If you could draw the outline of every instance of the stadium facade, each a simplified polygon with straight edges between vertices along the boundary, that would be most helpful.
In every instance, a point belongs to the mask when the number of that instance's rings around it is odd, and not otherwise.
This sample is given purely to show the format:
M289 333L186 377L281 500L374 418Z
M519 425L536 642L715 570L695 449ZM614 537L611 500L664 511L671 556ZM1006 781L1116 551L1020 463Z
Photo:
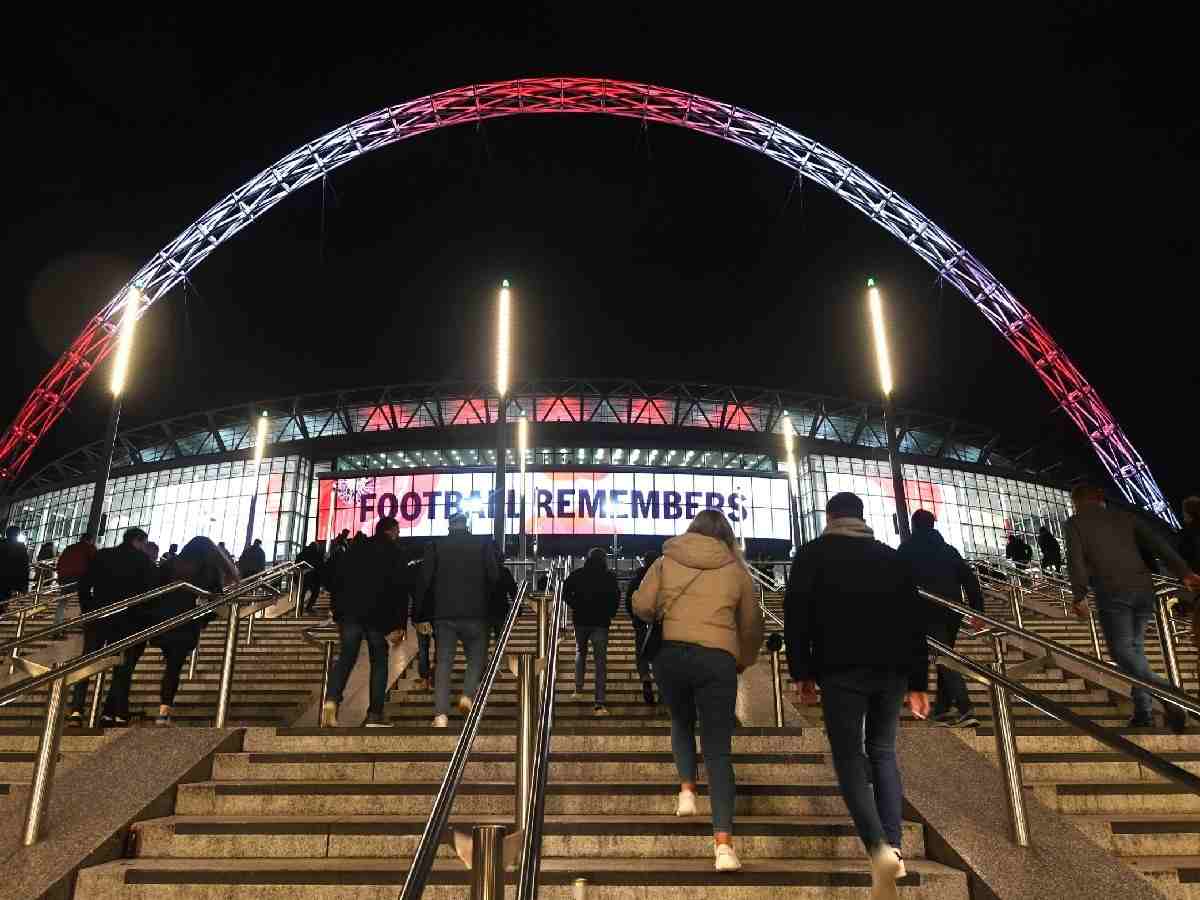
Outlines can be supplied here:
M882 540L898 543L881 412L878 405L778 390L621 379L527 381L512 387L507 414L510 426L506 512L510 535L520 531L521 517L515 421L525 415L529 423L524 518L526 533L559 544L607 542L616 534L632 548L682 531L701 508L721 509L753 551L785 553L795 529L801 542L821 532L825 500L836 491L853 490L866 500L868 521ZM498 399L486 383L444 382L380 387L247 404L183 416L120 433L107 495L101 545L112 545L127 526L142 526L162 548L203 533L237 551L249 535L262 539L269 558L291 557L306 543L343 529L371 531L379 515L396 515L406 539L444 534L451 513L469 511L476 531L490 534L497 505L493 489ZM1027 448L1008 446L992 431L943 417L901 412L897 424L908 508L931 508L948 540L965 553L1002 552L1009 532L1021 533L1031 543L1043 523L1059 536L1070 509L1068 494ZM85 528L102 447L97 441L36 471L8 500L7 521L23 529L31 546L53 541L58 550L78 537ZM254 422L265 410L269 420L265 458L257 470L253 462ZM795 496L789 481L783 427L789 421L794 432Z

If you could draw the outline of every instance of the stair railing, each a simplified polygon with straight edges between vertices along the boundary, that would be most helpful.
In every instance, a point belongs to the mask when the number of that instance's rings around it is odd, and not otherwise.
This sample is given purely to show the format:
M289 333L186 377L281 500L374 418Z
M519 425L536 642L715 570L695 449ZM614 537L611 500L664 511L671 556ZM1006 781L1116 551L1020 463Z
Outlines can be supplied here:
M544 822L545 796L549 773L549 760L553 727L557 680L558 652L562 629L563 607L563 587L566 571L561 569L553 591L553 605L550 616L549 631L542 684L543 692L539 711L533 756L529 795L523 818L525 824L517 888L517 900L534 900L538 894ZM499 892L490 896L503 896L503 886Z
M1007 677L1004 635L1008 635L1036 645L1047 651L1104 672L1107 676L1147 690L1163 702L1173 704L1191 715L1200 716L1200 703L1176 689L1164 689L1160 685L1122 672L1116 668L1035 633L979 612L961 603L921 590L920 594L927 600L982 624L983 628L965 637L990 637L994 662L988 668L932 638L926 640L935 653L946 658L971 677L988 685L990 691L996 744L1006 791L1013 841L1021 847L1029 844L1028 820L1025 811L1023 782L1013 727L1009 695L1015 696L1030 706L1059 721L1076 728L1094 739L1200 796L1200 778L1111 730L1077 713L1062 703Z
M504 659L504 654L520 613L529 582L524 580L519 587L516 601L511 606L492 657L489 661L441 783L400 894L400 900L418 900L424 889L447 826L448 819L490 696L491 691ZM495 863L495 858L488 852L480 862ZM502 878L502 865L498 871L489 872L493 879ZM495 865L484 865L480 871L495 870ZM503 896L502 885L498 894L489 894L488 897ZM487 832L488 838L496 838L495 832ZM439 665L452 664L442 660L439 656ZM485 841L479 839L480 848Z
M0 706L6 705L44 685L50 685L45 721L36 759L22 839L25 846L31 846L41 839L59 751L65 712L67 687L120 665L124 651L178 627L210 615L227 606L229 610L215 727L225 727L236 652L241 599L270 580L286 575L296 564L289 563L248 578L229 590L215 596L187 582L176 582L118 602L75 619L0 646L0 654L65 629L115 615L176 590L186 590L206 600L202 604L92 652L48 666L23 658L13 657L15 664L27 677L0 683ZM251 612L276 602L272 598L244 608ZM102 685L98 682L95 689L98 695Z

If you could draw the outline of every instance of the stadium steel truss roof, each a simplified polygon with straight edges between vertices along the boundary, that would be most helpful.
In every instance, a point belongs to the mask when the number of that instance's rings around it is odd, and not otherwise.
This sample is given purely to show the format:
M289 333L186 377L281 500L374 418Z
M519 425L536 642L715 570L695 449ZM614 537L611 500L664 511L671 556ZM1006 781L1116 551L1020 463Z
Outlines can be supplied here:
M296 396L209 410L120 431L112 469L194 462L239 452L250 453L254 424L263 411L268 412L268 456L299 451L331 455L364 449L354 436L491 425L497 417L498 401L492 385L482 382L453 381L384 386ZM526 415L532 424L635 426L745 434L781 433L783 413L788 412L798 438L872 450L886 448L880 405L813 394L762 388L629 379L549 379L517 383L511 388L508 411L509 422ZM1034 447L1006 446L995 432L951 418L900 410L896 424L902 453L937 460L993 467L1043 477L1059 463L1041 466ZM93 477L102 460L103 441L96 441L53 461L30 476L15 493L25 497Z

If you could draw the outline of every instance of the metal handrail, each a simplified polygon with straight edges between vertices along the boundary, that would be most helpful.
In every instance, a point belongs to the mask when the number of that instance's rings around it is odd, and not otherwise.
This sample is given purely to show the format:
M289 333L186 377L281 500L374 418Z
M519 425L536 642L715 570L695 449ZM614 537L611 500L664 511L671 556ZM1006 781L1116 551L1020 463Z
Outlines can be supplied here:
M1037 645L1046 650L1099 670L1132 686L1144 688L1163 701L1172 703L1193 715L1200 716L1200 703L1181 691L1163 689L1160 685L1126 673L1107 663L1085 655L1063 644L1046 638L1036 633L980 612L958 602L931 593L922 589L920 595L930 601L982 623L997 634L1008 634Z
M190 590L197 598L211 596L210 592L184 581L177 581L113 603L109 605L22 637L0 644L0 656L4 656L13 649L45 638L58 632L74 628L124 612L151 600L180 589ZM243 584L252 579L256 579L252 584L256 587L269 580L289 574L292 570L310 566L304 562L284 562L249 577ZM56 595L44 596L45 603L56 600Z
M927 638L928 644L935 652L952 660L960 667L968 670L979 679L998 685L1030 706L1057 720L1073 726L1099 742L1130 757L1163 777L1183 785L1196 794L1200 794L1200 777L1195 775L1149 751L1139 745L1077 713L1061 703L1024 685L986 667L932 638Z
M549 760L554 717L559 645L561 636L562 596L564 580L561 573L554 590L543 681L543 692L533 757L533 769L529 799L524 818L526 825L523 836L519 880L517 891L517 900L533 900L537 897L540 874L541 849L544 825L545 794L549 773Z
M522 607L522 602L529 583L526 578L519 587L516 600L511 607L499 640L477 691L460 736L434 800L433 806L407 874L399 900L418 900L423 891L449 818L450 812L460 783L493 686L504 658L504 653Z
M248 578L229 591L218 594L209 602L142 630L120 640L108 643L101 649L66 660L48 673L28 678L0 694L0 706L6 705L34 689L84 668L99 660L116 654L197 619L211 614L223 606L240 599L263 582L287 574L276 570L266 570ZM115 612L121 612L133 605L129 600L124 600L60 626L51 627L21 640L0 645L0 652L37 639L41 635L50 634L69 626L97 619ZM213 596L208 592L186 582L176 582L134 598L139 604L182 587L189 589L201 596Z

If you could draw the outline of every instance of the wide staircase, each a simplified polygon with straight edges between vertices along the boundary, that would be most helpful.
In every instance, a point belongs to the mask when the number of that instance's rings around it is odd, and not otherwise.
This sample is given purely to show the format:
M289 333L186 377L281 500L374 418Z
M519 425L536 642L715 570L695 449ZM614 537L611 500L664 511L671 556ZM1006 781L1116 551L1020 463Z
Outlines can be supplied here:
M566 638L559 647L558 695L547 792L541 883L544 896L570 897L585 878L589 897L661 897L681 889L702 897L867 897L870 883L866 861L835 784L824 733L819 727L739 728L733 745L739 785L737 846L746 870L733 876L715 874L706 787L701 776L701 815L682 819L673 816L678 785L665 709L644 703L634 661L633 631L627 619L619 618L610 638L607 717L593 716L591 665L583 697L573 697L573 642ZM391 729L254 727L246 730L242 752L217 754L211 780L179 787L174 815L141 823L136 857L87 869L80 874L76 896L84 900L168 896L189 898L266 897L395 897L402 884L462 723L456 715L449 730L433 729L431 693L402 680L387 708L395 726ZM503 675L497 682L452 812L451 827L468 832L474 824L513 822L516 737L516 682ZM909 874L900 887L901 897L966 900L965 873L925 860L923 828L909 821L903 831ZM464 896L470 873L443 842L423 896ZM519 620L509 650L533 649L536 641L532 615ZM462 662L455 662L455 684L462 684Z
M1200 796L1148 769L1141 764L1014 698L1012 712L1023 781L1030 795L1062 815L1105 850L1119 857L1171 898L1200 898ZM1192 720L1186 734L1177 735L1164 728L1159 714L1156 728L1128 729L1133 707L1128 696L1109 689L1085 672L1066 670L1054 665L1029 665L1038 655L1007 646L1005 664L1016 668L1013 678L1194 774L1200 774L1200 723ZM1094 658L1090 625L1064 611L1059 590L1029 578L1025 598L1033 603L1022 608L1024 628ZM994 761L998 756L987 685L967 678L978 727L950 729L970 746ZM1184 623L1177 623L1176 653L1185 693L1197 696L1197 653ZM1011 622L1013 618L1011 594L984 579L985 611L992 617ZM960 636L955 649L981 665L991 664L994 656L990 639ZM1146 634L1146 653L1155 672L1165 676L1166 669L1156 627L1152 622ZM766 606L782 618L782 594L766 594ZM914 727L929 727L915 721L906 709L903 724ZM930 684L934 686L934 665L931 660ZM1101 636L1102 652L1109 658Z
M290 614L276 618L257 617L247 643L248 622L239 624L239 643L228 718L229 726L289 725L319 696L324 664L322 648L304 640L301 631L314 625L314 619L294 619ZM30 781L43 724L49 688L42 687L0 708L0 797L19 791ZM175 725L212 725L215 716L227 621L223 619L211 622L202 632L194 667L186 665L172 712ZM160 650L148 646L135 670L130 695L131 727L153 726L161 700L159 690L164 664ZM122 729L68 727L63 730L59 770L72 766L81 756L103 748L121 735ZM73 631L63 640L39 640L22 647L21 655L37 661L50 650L65 658L82 652L79 631ZM53 624L53 609L43 609L25 618L24 634L32 635ZM0 617L0 644L16 638L18 623L16 614ZM88 684L84 717L90 710L96 683L95 677ZM67 619L79 616L78 604L73 602L67 610ZM318 611L323 616L327 600Z

